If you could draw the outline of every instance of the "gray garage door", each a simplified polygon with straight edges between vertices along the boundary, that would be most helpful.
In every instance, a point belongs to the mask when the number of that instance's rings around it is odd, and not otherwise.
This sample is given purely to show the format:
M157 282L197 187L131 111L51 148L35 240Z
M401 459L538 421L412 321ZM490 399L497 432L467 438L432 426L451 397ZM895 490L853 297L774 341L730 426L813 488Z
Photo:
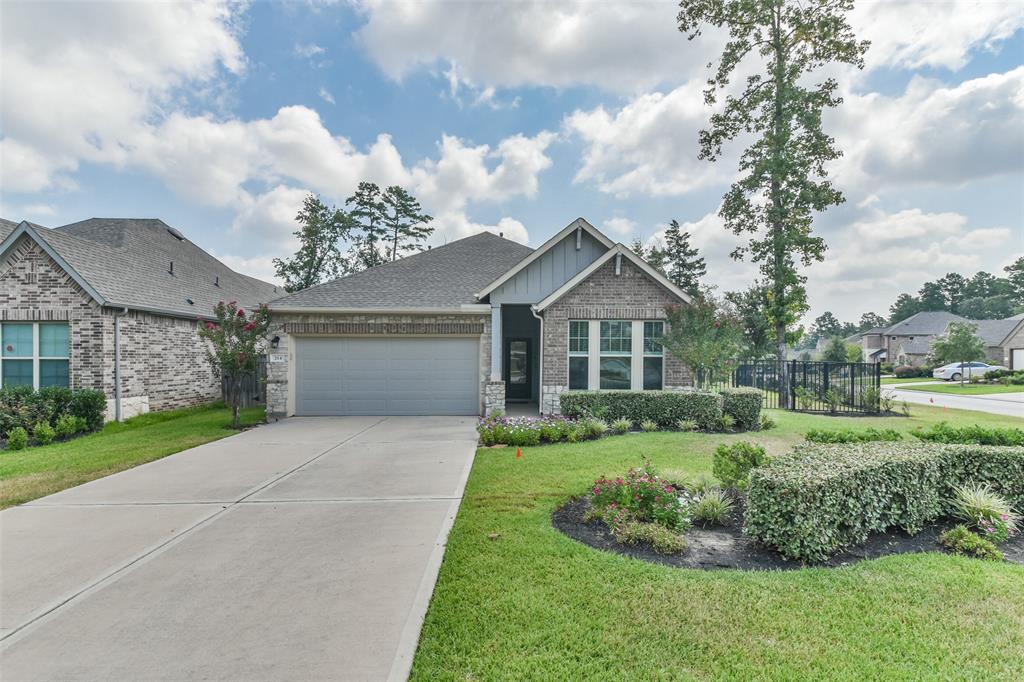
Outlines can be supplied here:
M429 338L298 338L296 345L296 415L473 415L479 413L479 338L433 337Z

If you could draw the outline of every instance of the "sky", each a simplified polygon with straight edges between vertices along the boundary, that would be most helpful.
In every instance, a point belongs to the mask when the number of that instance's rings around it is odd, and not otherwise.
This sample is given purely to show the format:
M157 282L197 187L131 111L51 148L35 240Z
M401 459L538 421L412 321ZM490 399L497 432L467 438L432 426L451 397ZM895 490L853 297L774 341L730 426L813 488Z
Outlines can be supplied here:
M372 0L273 3L4 2L0 9L0 217L55 226L91 217L160 217L238 271L271 280L273 259L294 252L295 213L309 191L340 206L362 180L405 186L435 218L433 245L489 230L536 247L580 215L617 241L656 240L671 219L679 220L708 261L705 282L724 291L746 288L756 276L755 268L728 255L744 239L727 232L716 212L736 172L741 143L732 144L717 164L698 160L697 135L712 113L702 96L708 65L722 48L722 35L710 30L693 42L676 30L677 5L667 2L395 2ZM858 2L849 18L859 38L871 41L864 69L833 68L845 101L823 121L844 155L828 171L847 201L817 217L814 228L829 244L825 260L806 269L811 317L828 310L851 322L870 311L885 315L896 295L950 272L1001 271L1024 250L1024 10L1015 2L887 2Z

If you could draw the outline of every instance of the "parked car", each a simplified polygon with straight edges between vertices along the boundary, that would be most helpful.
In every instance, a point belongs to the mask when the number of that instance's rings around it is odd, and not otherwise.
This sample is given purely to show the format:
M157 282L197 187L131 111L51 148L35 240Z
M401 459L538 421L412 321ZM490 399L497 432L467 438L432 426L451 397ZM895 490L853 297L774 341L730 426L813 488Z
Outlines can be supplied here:
M989 372L1007 369L999 365L990 365L983 362L975 361L976 362L958 363L951 363L934 369L932 375L935 378L951 381L959 381L962 379L969 379L973 377L983 377Z

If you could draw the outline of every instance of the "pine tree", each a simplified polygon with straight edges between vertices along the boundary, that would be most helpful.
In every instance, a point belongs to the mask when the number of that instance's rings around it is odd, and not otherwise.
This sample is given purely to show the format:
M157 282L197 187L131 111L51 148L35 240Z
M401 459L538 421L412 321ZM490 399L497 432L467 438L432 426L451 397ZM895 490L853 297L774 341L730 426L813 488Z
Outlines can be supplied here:
M349 273L350 263L340 250L340 244L349 238L356 222L344 210L326 206L317 196L310 194L304 199L302 208L295 218L302 225L293 234L299 239L300 247L291 259L273 259L276 275L285 281L285 290L291 293Z
M690 233L682 230L677 220L673 219L665 233L665 242L664 257L666 274L669 280L688 293L694 294L699 290L700 280L706 273L706 263L704 258L700 256L697 248L690 246Z
M641 238L636 237L631 244L631 250L653 267L664 274L665 272L667 253L663 245L659 242L655 242L649 247L645 247Z
M383 192L382 201L384 208L382 222L387 231L387 239L390 244L390 261L397 260L401 253L408 251L422 250L422 242L432 234L434 230L429 224L433 218L422 211L419 201L400 186L390 186Z
M373 182L360 182L354 195L346 199L346 205L352 205L350 213L359 231L353 240L353 245L357 267L363 269L383 264L389 261L385 242L388 235L388 229L385 223L385 207L380 188Z

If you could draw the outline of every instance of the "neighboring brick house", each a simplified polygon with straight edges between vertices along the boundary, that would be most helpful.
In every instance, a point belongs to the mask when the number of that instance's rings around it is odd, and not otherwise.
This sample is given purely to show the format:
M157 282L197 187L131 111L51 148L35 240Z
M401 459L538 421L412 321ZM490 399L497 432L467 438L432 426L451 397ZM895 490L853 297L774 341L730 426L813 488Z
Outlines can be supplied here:
M691 385L689 372L653 340L664 332L667 305L686 304L690 298L651 266L580 217L536 250L485 232L272 301L271 349L268 367L268 411L271 415L368 414L485 414L518 402L547 414L559 411L558 394L567 389L672 389Z
M267 302L284 293L271 284L234 272L160 220L92 219L52 229L29 223L0 222L0 381L4 386L20 384L36 386L61 385L102 390L108 397L108 417L116 417L119 383L121 416L202 403L220 398L220 386L206 360L206 344L196 333L200 320L212 319L213 306L220 300L236 300L245 307ZM115 347L119 348L119 362L115 363Z
M879 336L885 349L884 355L876 352L871 357L880 361L887 359L894 364L920 366L926 364L934 338L946 333L951 323L959 321L977 326L976 335L986 342L986 360L990 363L1019 368L1024 364L1024 318L1018 316L1001 320L971 320L947 311L928 311L918 313L883 330ZM874 334L875 330L870 330L864 338Z

